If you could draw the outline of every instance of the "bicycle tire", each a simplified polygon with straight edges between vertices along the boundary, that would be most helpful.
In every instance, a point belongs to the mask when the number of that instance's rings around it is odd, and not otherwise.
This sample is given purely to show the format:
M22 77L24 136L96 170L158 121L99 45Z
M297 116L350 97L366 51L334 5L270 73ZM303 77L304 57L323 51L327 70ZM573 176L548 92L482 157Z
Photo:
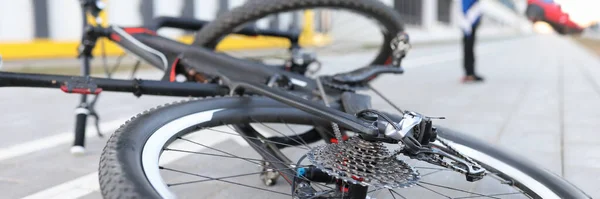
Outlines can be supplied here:
M136 116L124 124L112 135L104 149L100 160L99 177L102 196L108 199L115 198L163 198L153 186L144 170L142 152L148 141L159 129L175 122L181 122L185 116L201 113L209 113L210 117L203 120L194 121L181 129L201 128L222 123L227 120L233 123L247 123L253 115L255 120L279 122L281 118L290 119L299 124L310 124L316 122L329 123L318 118L265 97L224 97L222 98L210 98L202 100L192 100L163 105L145 112ZM536 191L533 198L541 197L538 193L554 195L546 198L590 198L582 192L563 179L532 164L527 161L493 147L463 134L441 128L440 136L449 140L454 147L465 147L472 150L467 155L475 154L475 160L486 159L495 161L483 162L482 166L490 166L507 176L516 175L523 175L518 178L528 180L513 181L517 186L526 187L521 191L528 192ZM515 169L498 170L507 166ZM178 131L176 136L180 136Z
M370 65L384 64L391 56L392 50L389 44L396 35L404 31L404 27L400 14L388 6L379 1L367 0L261 0L259 1L249 1L245 4L223 14L202 28L196 35L193 44L209 48L214 49L220 39L228 34L232 33L234 29L250 21L256 20L269 15L282 12L299 9L307 9L323 7L345 9L363 14L376 20L385 30L383 44L379 50L379 53Z

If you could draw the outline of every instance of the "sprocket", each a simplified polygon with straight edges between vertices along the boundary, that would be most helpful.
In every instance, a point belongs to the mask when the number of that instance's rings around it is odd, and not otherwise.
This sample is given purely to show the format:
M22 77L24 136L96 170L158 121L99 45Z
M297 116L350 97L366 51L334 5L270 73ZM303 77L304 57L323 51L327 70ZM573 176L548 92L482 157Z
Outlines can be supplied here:
M395 154L391 154L387 148L380 142L369 142L357 137L354 137L345 142L338 144L329 144L313 148L307 155L308 159L318 168L325 172L332 177L343 180L350 183L379 188L403 188L413 186L419 181L420 177L419 173L414 169L403 161L396 158Z

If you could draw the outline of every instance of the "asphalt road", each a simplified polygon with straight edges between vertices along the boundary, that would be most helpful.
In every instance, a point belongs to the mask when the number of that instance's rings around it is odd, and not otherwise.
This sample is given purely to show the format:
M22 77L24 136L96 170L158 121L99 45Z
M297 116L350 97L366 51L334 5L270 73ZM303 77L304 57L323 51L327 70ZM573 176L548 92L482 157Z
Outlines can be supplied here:
M486 140L491 144L519 154L564 177L594 197L600 197L600 192L597 188L600 174L600 138L596 136L600 118L600 61L595 56L566 39L551 35L482 42L477 47L477 70L486 77L486 84L466 85L458 83L462 74L459 44L448 44L415 48L405 62L406 73L398 76L385 76L375 81L374 86L378 88L401 107L434 116L445 116L447 120L435 121L440 124ZM66 94L54 89L10 88L0 88L0 131L3 135L0 142L0 198L101 198L97 183L97 174L99 156L108 136L127 119L147 109L183 98L143 96L139 99L128 93L103 93L96 107L102 118L102 130L107 135L103 138L96 137L94 128L89 128L85 155L76 157L69 153L74 120L74 110L79 96ZM323 68L323 73L349 70L357 61L364 60L367 53L344 53L322 57L323 62L332 63ZM245 191L228 191L226 184L215 187L201 187L197 190L211 190L192 197L236 197ZM233 139L226 139L212 144L233 151L244 151L244 144ZM199 168L240 169L235 167L210 163L213 159L204 159L203 163L194 165ZM157 72L145 71L140 77L156 79L161 75ZM374 106L386 109L391 108L380 99L374 98ZM187 158L176 164L182 165L192 160ZM265 198L263 194L255 198Z

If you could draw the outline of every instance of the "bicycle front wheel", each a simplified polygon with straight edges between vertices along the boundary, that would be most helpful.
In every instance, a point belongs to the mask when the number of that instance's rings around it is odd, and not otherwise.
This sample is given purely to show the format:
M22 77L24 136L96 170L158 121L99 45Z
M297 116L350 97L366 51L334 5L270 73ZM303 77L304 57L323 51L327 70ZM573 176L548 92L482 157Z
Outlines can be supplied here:
M359 198L421 198L585 198L584 194L560 178L481 142L442 128L440 135L449 141L450 145L479 162L489 172L484 179L474 182L466 182L465 176L444 168L404 158L405 162L419 173L420 179L411 187L394 189L362 187L327 176L320 176L322 180L310 183L310 190L314 191L310 197L300 197L297 193L300 168L310 168L310 162L303 158L305 154L316 146L326 144L321 138L330 132L326 129L330 123L319 118L264 97L226 97L201 100L193 100L165 105L139 115L125 124L112 135L102 154L100 165L100 182L102 195L106 198L241 198ZM316 132L312 128L325 130Z
M401 15L390 6L380 1L365 0L263 0L261 1L250 1L221 15L196 33L194 44L213 49L224 49L225 53L237 57L258 60L274 65L285 65L287 70L302 73L309 71L317 71L316 66L309 66L308 62L326 66L343 64L346 69L350 69L372 65L382 65L388 62L392 54L391 41L400 33L404 31ZM249 36L235 34L236 30L244 29L265 30L272 32L278 32L286 34L300 34L295 47L291 42L280 36L265 35ZM363 57L364 62L357 62L355 58L350 62L339 63L338 59L330 60L330 56L346 56L350 55ZM243 49L254 49L250 52L238 47L243 39L251 39ZM303 53L295 52L296 47L301 48Z

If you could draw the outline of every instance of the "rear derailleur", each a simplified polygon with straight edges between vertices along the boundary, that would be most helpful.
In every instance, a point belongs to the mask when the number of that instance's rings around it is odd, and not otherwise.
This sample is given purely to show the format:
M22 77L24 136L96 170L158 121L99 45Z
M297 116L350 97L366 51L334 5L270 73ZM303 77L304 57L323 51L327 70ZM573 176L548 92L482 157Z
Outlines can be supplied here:
M386 119L383 121L377 117L384 117L386 116L372 111L361 111L358 116L361 118L367 118L380 128L379 134L375 135L361 135L363 139L371 141L379 141L389 143L398 143L403 147L397 152L408 157L450 169L465 175L467 180L471 182L482 179L486 174L486 170L476 162L470 158L457 151L442 138L438 137L437 128L433 127L432 123L432 119L444 119L438 118L427 117L414 112L405 111L401 121L399 123L387 122L392 120Z

